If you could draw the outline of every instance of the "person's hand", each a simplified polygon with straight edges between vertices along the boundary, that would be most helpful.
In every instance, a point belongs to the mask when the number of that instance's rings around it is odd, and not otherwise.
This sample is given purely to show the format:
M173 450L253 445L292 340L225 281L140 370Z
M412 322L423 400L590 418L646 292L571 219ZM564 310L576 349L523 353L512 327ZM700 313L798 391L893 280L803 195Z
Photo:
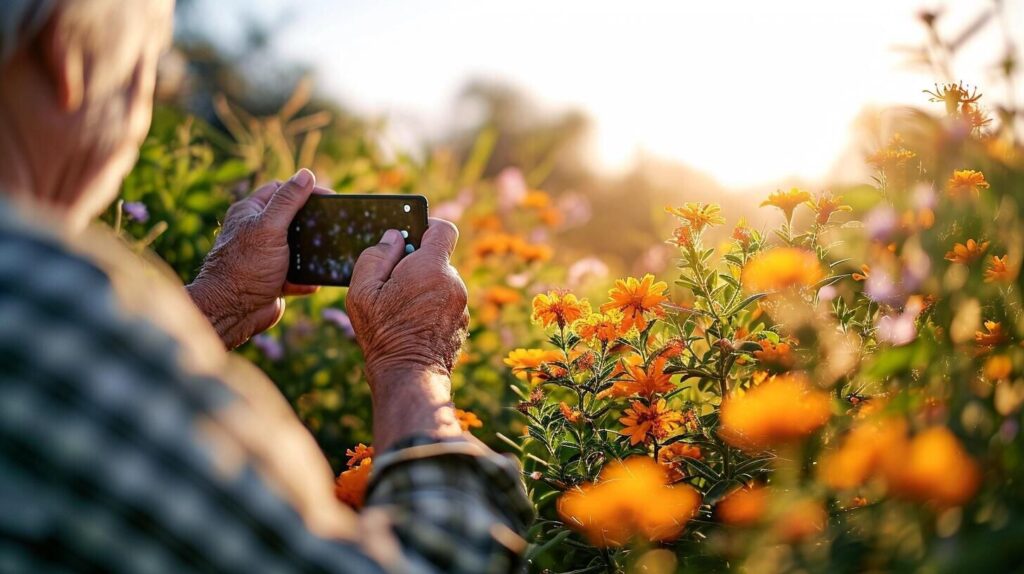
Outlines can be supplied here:
M468 325L467 292L464 283L448 261L458 239L457 227L446 221L432 218L418 250L404 257L404 239L398 230L387 231L378 245L366 249L357 260L346 302L357 341L363 350L374 403L374 425L375 443L382 451L400 438L413 434L426 434L437 437L462 435L451 405L450 374L458 358Z
M309 170L301 169L287 183L276 182L265 185L248 197L233 204L228 211L214 245L194 282L187 287L197 306L209 319L229 350L276 324L284 312L283 296L308 294L316 291L317 287L286 283L289 260L287 230L296 213L315 190L315 178Z

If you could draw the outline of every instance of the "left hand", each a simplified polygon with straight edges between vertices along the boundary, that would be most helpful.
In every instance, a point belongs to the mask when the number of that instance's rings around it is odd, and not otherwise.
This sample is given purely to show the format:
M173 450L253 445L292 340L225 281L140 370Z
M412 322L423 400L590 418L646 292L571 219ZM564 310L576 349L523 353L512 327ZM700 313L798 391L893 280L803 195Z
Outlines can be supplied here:
M277 323L283 314L285 305L283 296L311 294L317 290L316 286L294 285L286 282L289 260L287 230L293 218L315 189L315 178L309 170L301 169L287 182L266 184L248 197L235 203L229 208L213 248L207 256L198 276L187 288L196 305L210 321L228 349L232 349Z

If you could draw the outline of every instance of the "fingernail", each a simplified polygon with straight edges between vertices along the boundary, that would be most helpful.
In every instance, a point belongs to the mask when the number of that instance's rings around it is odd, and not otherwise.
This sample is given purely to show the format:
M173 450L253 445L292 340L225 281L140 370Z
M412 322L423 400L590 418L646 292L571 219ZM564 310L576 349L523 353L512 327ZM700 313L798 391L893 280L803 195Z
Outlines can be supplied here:
M380 243L393 244L402 241L401 235L399 231L394 229L388 229L384 234L381 239Z
M296 184L303 188L310 186L313 182L314 176L308 169L302 168L292 177L292 181Z

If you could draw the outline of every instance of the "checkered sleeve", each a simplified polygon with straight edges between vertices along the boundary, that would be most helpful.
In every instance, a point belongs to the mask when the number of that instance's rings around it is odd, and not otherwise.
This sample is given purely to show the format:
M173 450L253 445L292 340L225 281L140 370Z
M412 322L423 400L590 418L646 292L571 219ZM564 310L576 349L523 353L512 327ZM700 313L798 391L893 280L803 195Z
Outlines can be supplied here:
M515 463L469 441L439 442L415 438L376 459L367 511L384 517L403 560L382 563L364 542L321 538L309 531L298 512L276 493L257 469L248 464L227 474L203 430L237 397L217 379L189 374L178 365L176 341L162 331L119 312L106 275L88 262L63 250L59 244L11 233L0 226L0 573L117 572L148 574L191 572L255 573L393 572L396 563L403 572L506 572L519 567L520 534L531 517Z
M504 456L496 454L473 440L461 439L438 441L423 437L414 437L401 442L388 452L375 459L375 473L368 490L367 509L386 509L394 531L410 561L430 563L436 571L454 573L503 572L518 571L521 567L521 556L526 544L521 536L534 515L521 482L518 463Z

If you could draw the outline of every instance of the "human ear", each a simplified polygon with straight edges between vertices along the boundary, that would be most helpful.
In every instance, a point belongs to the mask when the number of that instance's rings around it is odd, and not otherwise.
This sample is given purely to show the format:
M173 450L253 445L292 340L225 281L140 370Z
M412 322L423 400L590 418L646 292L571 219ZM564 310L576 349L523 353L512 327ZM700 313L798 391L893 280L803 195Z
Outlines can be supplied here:
M84 54L81 43L61 32L60 20L61 16L59 11L46 25L37 38L37 52L48 80L54 88L59 108L67 112L75 112L81 107L84 97L85 71Z

